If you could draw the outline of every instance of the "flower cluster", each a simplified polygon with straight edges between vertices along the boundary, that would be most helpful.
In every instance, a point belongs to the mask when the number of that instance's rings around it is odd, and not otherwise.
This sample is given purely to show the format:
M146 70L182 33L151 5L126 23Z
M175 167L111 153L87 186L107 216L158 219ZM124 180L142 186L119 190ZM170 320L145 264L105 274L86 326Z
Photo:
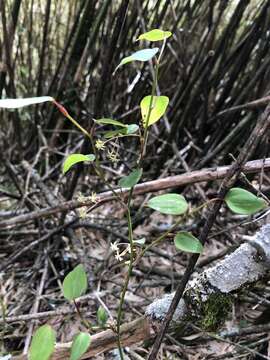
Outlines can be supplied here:
M94 192L92 192L90 196L91 197L86 197L79 193L78 200L78 201L82 202L89 201L89 199L92 203L97 204L95 203L99 202L99 199L96 193ZM78 207L78 211L79 217L83 219L87 217L87 210L88 210L87 206L83 206L79 208Z
M101 140L97 140L95 144L95 147L99 150L104 150L105 148L105 142Z
M112 242L110 246L111 250L115 253L115 256L116 260L120 262L124 260L124 256L128 253L130 254L131 253L131 249L129 244L125 244L123 245L127 245L125 251L124 249L121 253L118 246L122 244L120 244L115 242L113 244Z
M92 192L90 197L91 201L95 204L99 202L100 200L95 192Z
M107 152L107 156L109 160L110 160L114 163L117 163L120 159L119 160L119 155L113 148L112 150L108 150Z

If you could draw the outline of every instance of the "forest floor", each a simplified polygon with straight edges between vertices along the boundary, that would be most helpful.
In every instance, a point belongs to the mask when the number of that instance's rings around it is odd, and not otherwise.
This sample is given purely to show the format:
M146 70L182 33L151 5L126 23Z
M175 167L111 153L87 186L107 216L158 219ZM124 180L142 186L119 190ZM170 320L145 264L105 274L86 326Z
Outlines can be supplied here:
M83 315L92 325L97 323L97 310L100 305L107 308L110 323L116 318L121 289L127 270L125 262L128 258L128 253L117 259L111 244L117 244L120 253L127 248L127 229L124 211L120 205L112 202L104 205L88 215L86 207L75 212L80 216L80 220L71 227L71 232L57 234L19 256L0 273L1 301L5 316L0 319L0 325L2 344L2 352L15 353L27 352L33 332L37 325L48 323L57 331L57 342L69 342L77 332L85 329L73 306L64 299L61 289L64 276L78 264L82 263L88 274L89 287L86 295L80 298L79 305ZM173 243L173 233L158 246L150 249L133 270L125 300L123 321L127 322L142 316L147 305L166 293L172 292L181 278L190 255L177 251ZM190 360L238 358L247 359L263 359L270 358L269 332L264 331L242 336L217 338L215 334L192 328L185 334L173 329L168 333L160 351L159 359L182 359ZM221 212L196 267L197 273L213 265L236 248L244 241L246 236L253 235L256 230L266 220L256 221L244 216L234 215L224 208ZM224 334L250 325L267 323L269 315L270 287L267 282L262 282L234 296L229 315L217 334ZM146 239L147 244L165 231L169 229L175 220L174 216L160 214L144 207L145 196L136 196L133 208L144 210L134 213L134 235L136 239ZM18 251L42 235L33 224L0 231L1 263L5 263ZM152 344L151 340L125 348L128 359L146 359ZM198 232L204 216L204 211L178 228ZM199 196L194 185L185 190L186 196L191 202ZM117 350L94 357L98 359L118 359ZM207 196L212 196L212 190L207 190L206 184L202 184L199 189ZM6 206L9 200L2 195L0 203ZM232 271L237 271L236 263ZM141 251L138 245L137 252ZM49 219L46 226L50 224Z

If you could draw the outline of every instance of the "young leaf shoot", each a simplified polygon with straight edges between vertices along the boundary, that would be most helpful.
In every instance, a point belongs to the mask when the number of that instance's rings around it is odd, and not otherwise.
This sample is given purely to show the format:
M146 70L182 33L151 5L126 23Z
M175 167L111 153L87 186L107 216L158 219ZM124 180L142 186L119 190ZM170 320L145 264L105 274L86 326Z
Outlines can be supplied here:
M101 306L98 308L97 315L98 324L102 327L104 327L108 319L108 315L105 309Z

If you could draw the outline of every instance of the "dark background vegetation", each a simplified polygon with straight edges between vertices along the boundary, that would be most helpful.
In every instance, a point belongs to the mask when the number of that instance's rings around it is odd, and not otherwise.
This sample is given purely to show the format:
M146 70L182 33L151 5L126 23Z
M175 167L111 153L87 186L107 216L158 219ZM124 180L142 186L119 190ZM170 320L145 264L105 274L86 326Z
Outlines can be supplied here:
M221 112L268 96L270 87L270 1L266 0L112 0L0 0L0 98L50 95L66 106L72 115L88 130L92 128L93 118L110 117L128 123L139 123L140 117L139 105L141 98L151 92L153 68L150 63L136 63L122 67L113 77L113 71L122 58L143 46L136 40L141 33L156 28L172 31L173 35L168 42L160 69L159 92L171 99L165 118L152 128L145 160L144 181L206 167L229 164L245 142L263 109L262 106L245 107L235 111ZM61 166L64 156L73 152L91 153L90 143L52 106L47 104L16 111L0 111L0 218L31 211L51 205L53 201L64 201L78 196L78 190L85 196L105 189L88 167L77 166L66 178L61 175ZM119 230L126 237L126 229L121 210L111 205L94 216L86 227L90 233L81 233L78 241L75 230L54 237L20 257L3 274L2 290L10 316L33 311L42 269L46 269L48 275L42 290L45 295L38 307L42 311L54 309L62 301L53 295L58 288L57 281L80 260L88 264L88 270L94 272L100 265L106 282L106 271L112 266L104 238L114 241ZM50 231L65 220L57 216L13 228L0 234L0 261L7 259L19 249ZM134 165L139 142L127 140L115 145L122 161L114 165L104 156L102 164L112 185ZM21 323L18 328L10 326L6 331L5 348L9 350L23 350L25 336L29 335L29 326ZM187 194L189 199L196 202L208 196L214 196L216 186L210 182L201 188L193 187L178 190ZM269 152L266 140L257 151L255 158L263 158ZM43 191L32 178L28 164L38 173L44 187ZM147 211L134 219L137 228L145 226ZM164 283L172 290L171 281L162 270L154 276L164 276ZM98 232L94 225L114 229L114 233ZM118 286L113 295L118 298L121 278L116 268ZM152 270L145 265L139 270L148 276ZM187 255L183 255L177 266L185 267ZM90 280L97 287L99 274L94 274ZM226 221L221 219L216 231L222 229ZM98 241L98 243L90 246L85 238ZM192 226L199 226L201 220L197 219ZM97 306L95 302L91 305L94 313ZM165 270L169 262L165 255ZM94 256L88 246L95 248ZM150 276L148 283L156 283ZM18 301L23 290L23 301ZM235 243L229 239L230 246ZM113 292L110 286L106 290Z
M161 171L171 151L170 145L175 141L182 148L194 142L187 159L192 168L218 163L228 162L227 154L243 143L257 116L256 112L246 112L220 117L216 116L222 110L266 96L269 90L269 5L268 1L97 1L1 1L2 12L0 96L4 97L50 95L67 105L74 117L87 127L91 127L91 117L112 116L128 121L139 121L140 116L138 106L142 96L150 91L152 76L148 64L124 67L114 78L112 72L122 57L138 49L139 43L135 41L139 34L153 28L170 29L174 35L166 51L160 73L159 85L161 93L170 97L170 106L165 120L155 129L152 149L160 153L156 175ZM10 114L7 122L1 121L3 138L14 141L14 156L21 148L31 156L37 150L33 135L38 135L38 125L46 134L46 140L52 145L63 145L67 138L56 140L56 130L60 131L70 126L48 107L25 111L21 114ZM128 13L124 22L127 5Z

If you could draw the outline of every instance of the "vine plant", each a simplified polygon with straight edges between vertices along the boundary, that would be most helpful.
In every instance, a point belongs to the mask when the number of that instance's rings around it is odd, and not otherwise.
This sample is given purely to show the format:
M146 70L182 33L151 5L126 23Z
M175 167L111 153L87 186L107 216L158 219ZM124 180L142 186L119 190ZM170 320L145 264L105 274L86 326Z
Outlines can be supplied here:
M119 353L121 360L124 360L124 354L121 342L121 326L123 314L123 306L133 268L149 248L158 244L167 237L169 233L174 232L179 224L196 212L200 211L202 207L207 206L211 200L191 210L185 198L181 194L172 193L155 196L148 201L147 206L164 214L179 216L179 218L169 230L156 239L149 245L145 246L140 239L134 239L131 213L133 189L143 176L143 166L150 127L164 116L170 100L167 96L157 94L159 70L167 39L171 37L171 32L155 29L139 36L138 41L161 42L161 47L148 48L140 50L127 57L123 58L119 65L115 68L114 74L124 65L135 61L144 62L153 60L154 66L153 78L151 94L144 97L140 102L141 118L141 124L125 124L117 120L109 118L93 119L95 124L106 128L110 126L114 130L105 130L101 138L94 138L92 134L82 127L68 112L63 106L50 96L19 99L0 99L0 108L17 108L49 101L53 103L83 134L89 138L93 152L92 154L71 154L63 161L63 173L65 174L76 164L80 162L91 163L94 167L96 173L101 180L113 193L125 209L127 221L129 243L124 251L120 253L118 244L112 243L111 248L115 253L115 258L121 261L129 253L129 258L125 263L128 267L120 298L115 326L110 326L117 334ZM73 304L87 331L78 333L73 340L70 355L70 360L77 360L86 352L91 344L91 338L90 333L97 328L108 328L107 322L108 314L104 307L99 308L97 314L97 327L90 324L82 315L76 299L83 295L87 289L87 276L83 267L80 263L65 277L62 288L64 297ZM119 180L119 188L128 189L127 200L107 182L100 164L100 153L107 150L106 156L112 161L118 161L118 154L113 145L115 141L126 137L137 137L139 141L138 157L134 169L126 176ZM225 199L227 205L234 213L249 215L261 210L267 206L265 200L241 188L233 188L228 193ZM48 360L54 351L56 336L55 332L50 325L43 325L36 330L33 337L29 354L30 360ZM174 238L174 244L178 250L194 253L199 253L203 252L203 246L191 232L179 231ZM144 246L140 253L135 250L137 246ZM107 151L109 143L113 148ZM93 193L93 201L98 201Z

